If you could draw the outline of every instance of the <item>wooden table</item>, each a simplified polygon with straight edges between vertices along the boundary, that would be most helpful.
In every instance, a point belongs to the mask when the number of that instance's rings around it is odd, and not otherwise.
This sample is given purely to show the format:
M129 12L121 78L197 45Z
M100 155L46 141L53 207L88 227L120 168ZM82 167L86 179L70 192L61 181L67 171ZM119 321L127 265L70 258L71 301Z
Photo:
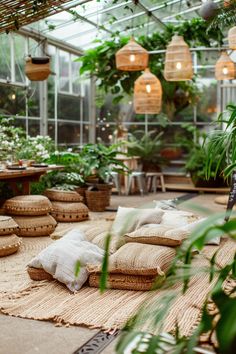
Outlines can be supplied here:
M4 170L0 172L0 181L9 183L9 184L13 191L15 196L21 194L25 195L30 194L30 183L33 182L38 182L41 176L45 174L49 171L56 170L63 170L65 166L52 165L47 166L49 167L42 167L38 168L34 167L28 167L24 170L12 170L4 169ZM22 188L20 191L17 184L21 183L22 184Z

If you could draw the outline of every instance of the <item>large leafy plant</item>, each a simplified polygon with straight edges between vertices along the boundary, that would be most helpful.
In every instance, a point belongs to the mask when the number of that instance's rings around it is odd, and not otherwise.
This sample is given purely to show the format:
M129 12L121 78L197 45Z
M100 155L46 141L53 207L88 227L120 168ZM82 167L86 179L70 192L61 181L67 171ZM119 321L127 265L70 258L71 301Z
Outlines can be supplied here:
M208 179L212 173L216 176L218 174L222 174L226 177L230 177L236 166L236 106L234 105L227 105L227 111L220 114L218 120L219 126L224 126L224 129L219 129L212 132L209 136L204 145L207 146L208 152L206 160L206 165L205 172ZM224 165L224 168L221 166Z
M82 149L80 155L84 162L83 167L83 172L86 177L91 176L97 177L101 183L106 182L107 178L112 171L120 173L123 173L128 170L121 160L117 159L117 155L119 154L119 144L113 144L108 147L100 143L98 144L86 144Z

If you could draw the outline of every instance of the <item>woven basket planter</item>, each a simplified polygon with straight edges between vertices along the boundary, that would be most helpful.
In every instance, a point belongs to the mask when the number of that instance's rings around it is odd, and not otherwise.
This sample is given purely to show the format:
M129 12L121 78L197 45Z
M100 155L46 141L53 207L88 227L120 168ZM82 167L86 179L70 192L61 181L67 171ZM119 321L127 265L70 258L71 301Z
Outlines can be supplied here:
M16 221L19 226L19 229L15 233L19 236L31 237L40 236L48 236L52 233L53 233L56 227L57 223L53 217L49 215L44 215L46 216L37 216L33 217L21 216L15 216L14 219Z
M75 188L75 190L83 199L85 203L85 192L87 189L87 187L77 187L79 188Z
M73 202L73 203L58 202L52 201L53 210L51 213L55 220L62 222L77 222L87 220L89 217L89 211L86 205L82 203Z
M100 212L105 211L106 207L109 205L110 193L111 193L110 190L97 190L95 191L91 190L87 190L86 193L86 200L89 210L96 212Z
M9 236L4 236L0 237L0 257L2 257L10 255L18 251L19 248L23 240L15 235L7 235Z
M26 59L25 68L25 73L29 80L34 81L42 81L47 79L51 71L50 70L50 59L49 57L45 57L33 58L29 57Z
M52 209L52 207L51 203L48 198L44 196L34 195L27 195L25 196L18 196L7 200L4 204L4 209L6 214L13 215L27 215L25 216L33 215L31 216L45 215L49 213Z
M13 234L17 232L18 227L17 223L11 217L7 216L0 216L0 236L5 235Z
M28 273L30 278L33 280L37 281L48 280L53 280L53 279L52 275L48 273L43 269L36 268L32 267L28 267L27 270Z
M80 202L84 199L83 198L80 194L75 191L66 191L54 189L47 189L44 194L45 194L45 196L49 198L49 200L53 201L70 202Z

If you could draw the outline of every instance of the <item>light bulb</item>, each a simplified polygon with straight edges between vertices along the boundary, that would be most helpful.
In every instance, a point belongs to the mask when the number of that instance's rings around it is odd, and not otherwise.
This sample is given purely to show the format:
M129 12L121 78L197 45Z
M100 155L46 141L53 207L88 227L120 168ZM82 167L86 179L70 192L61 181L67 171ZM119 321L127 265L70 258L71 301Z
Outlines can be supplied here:
M16 99L16 95L14 94L13 93L11 97L13 101L14 100Z
M226 75L228 74L228 68L227 67L223 67L222 72L225 76Z
M182 66L181 62L177 62L176 65L176 69L179 70L183 67Z
M130 62L134 62L135 60L136 59L134 54L131 54L129 58L130 60Z
M152 85L148 84L146 86L146 92L149 93L151 92L151 86Z

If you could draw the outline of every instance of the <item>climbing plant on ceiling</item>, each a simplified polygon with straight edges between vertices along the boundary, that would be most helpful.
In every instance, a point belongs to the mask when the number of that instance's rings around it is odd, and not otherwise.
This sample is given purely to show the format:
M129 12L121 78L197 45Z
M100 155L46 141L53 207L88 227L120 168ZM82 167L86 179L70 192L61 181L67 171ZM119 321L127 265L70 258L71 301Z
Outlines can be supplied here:
M80 73L93 75L97 78L98 86L107 92L116 95L112 103L117 103L123 99L126 94L132 95L135 81L140 75L139 71L133 72L121 71L116 68L115 59L116 52L128 42L129 37L120 37L117 33L109 40L103 41L95 48L87 50L84 55L79 59L82 63ZM165 50L175 32L184 37L185 41L192 47L204 46L205 47L215 46L222 43L223 35L221 31L217 33L212 30L207 31L207 23L201 19L197 18L187 21L175 26L169 24L160 32L156 32L149 36L141 36L136 40L141 46L149 51L158 50ZM195 80L179 82L166 82L163 76L164 64L164 54L150 55L149 64L150 71L159 78L161 82L163 90L163 109L171 120L173 114L184 108L190 104L195 104L199 98L199 91ZM185 95L185 99L175 100L175 95L181 90Z

